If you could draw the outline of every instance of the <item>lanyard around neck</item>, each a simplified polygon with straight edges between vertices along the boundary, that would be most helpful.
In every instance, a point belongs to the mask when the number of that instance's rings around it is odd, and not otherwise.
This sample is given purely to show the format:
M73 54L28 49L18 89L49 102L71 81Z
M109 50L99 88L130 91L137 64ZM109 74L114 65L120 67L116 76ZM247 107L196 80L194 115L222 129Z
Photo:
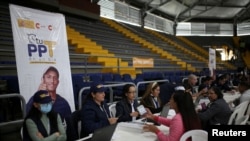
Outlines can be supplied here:
M106 115L108 119L109 117L109 116L107 112L104 107L104 105L100 106L102 105L99 106L102 112L103 111Z

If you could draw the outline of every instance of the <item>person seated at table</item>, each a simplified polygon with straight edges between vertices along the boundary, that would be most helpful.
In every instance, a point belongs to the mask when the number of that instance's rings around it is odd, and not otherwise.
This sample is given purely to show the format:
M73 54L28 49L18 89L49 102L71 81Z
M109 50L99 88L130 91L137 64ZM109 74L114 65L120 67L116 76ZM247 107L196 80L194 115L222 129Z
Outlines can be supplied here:
M203 80L202 84L206 85L207 88L210 88L213 81L215 81L212 79L214 78L210 76L206 76Z
M93 82L91 85L90 89L90 93L86 96L86 98L83 103L83 106L81 110L81 122L82 126L81 131L81 137L84 137L92 133L97 129L117 123L117 119L119 118L114 118L110 116L110 112L108 106L105 101L105 89L102 83L98 82Z
M161 101L159 96L160 90L160 85L156 82L152 83L150 83L147 87L147 88L143 96L142 96L140 104L141 104L145 107L150 109L150 110L154 115L154 113L158 113L161 112L162 108L162 106Z
M136 89L134 85L130 84L125 84L123 88L123 99L116 103L116 115L114 116L118 117L118 122L131 121L133 121L139 118L140 116L137 110L138 105L137 99L135 99L136 93Z
M188 76L188 80L186 81L184 81L183 85L185 89L185 91L189 93L190 95L191 93L191 95L195 100L200 94L195 87L197 86L197 81L198 83L197 76L193 74L191 74Z
M227 75L222 75L220 76L219 76L217 80L212 84L212 86L216 86L217 87L223 92L230 92L234 93L236 91L233 91L233 89L229 87L229 85L225 82L227 81L226 76Z
M208 125L216 125L220 124L221 125L225 125L227 124L231 114L232 114L232 112L230 108L228 103L223 99L223 95L221 91L218 87L210 87L208 91L208 97L210 101L210 102L205 110L200 111L199 109L198 114L198 115L201 120L203 128L204 129L206 130Z
M24 120L23 127L23 141L32 141L45 140L62 141L66 141L67 137L66 134L60 115L52 110L52 106L53 104L52 99L47 90L40 90L36 92L35 93L33 97L33 103L27 115Z
M236 75L232 82L233 84L233 86L238 86L241 81L247 81L247 80L243 74L239 73L240 74L236 74Z
M245 101L249 101L250 99L250 84L246 81L241 81L239 84L238 88L239 92L241 95L240 97L233 101L234 106L236 106Z
M195 100L195 105L196 107L199 103L201 99L209 99L207 98L208 94L207 96L208 90L208 89L207 85L203 84L201 84L200 86L199 84L198 91L198 95Z
M194 88L196 85L198 81L197 78L197 76L193 74L191 74L188 76L188 80L183 82L183 85L186 91L187 91L192 95L196 93Z
M189 94L194 97L197 96L192 94L196 94L192 92L193 87L190 85L184 85L185 92Z
M193 129L201 129L201 126L199 118L195 110L193 102L192 97L191 95L182 90L177 90L179 91L175 91L171 97L170 101L169 103L171 108L175 110L176 113L172 119L159 116L153 115L149 109L146 115L145 114L146 117L156 121L156 122L160 123L169 127L169 134L165 135L162 131L161 132L157 126L153 125L146 124L143 128L144 131L148 131L152 132L156 134L159 141L179 141L182 135L186 132Z

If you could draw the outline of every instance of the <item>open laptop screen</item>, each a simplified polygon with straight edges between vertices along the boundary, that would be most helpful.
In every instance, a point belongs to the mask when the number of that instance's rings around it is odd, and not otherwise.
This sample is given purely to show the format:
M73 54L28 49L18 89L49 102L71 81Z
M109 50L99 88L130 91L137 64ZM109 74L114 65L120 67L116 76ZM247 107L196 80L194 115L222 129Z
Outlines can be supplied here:
M114 132L117 125L118 124L115 124L111 125L95 130L91 139L91 141L110 141L112 137Z
M165 105L164 105L160 114L160 116L165 117L167 117L169 112L170 106L171 105L167 104Z

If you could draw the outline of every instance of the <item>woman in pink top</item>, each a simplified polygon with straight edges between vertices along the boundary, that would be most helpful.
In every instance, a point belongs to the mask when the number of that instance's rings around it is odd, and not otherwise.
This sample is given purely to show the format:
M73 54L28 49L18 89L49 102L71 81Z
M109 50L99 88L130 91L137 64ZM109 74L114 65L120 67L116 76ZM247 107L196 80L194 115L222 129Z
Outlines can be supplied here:
M181 90L177 91L175 91L171 98L169 103L171 108L175 110L176 114L172 119L170 119L158 116L153 115L149 110L146 116L146 117L154 120L159 123L164 125L169 126L169 134L166 135L161 131L154 125L146 125L142 128L146 131L148 131L156 133L157 137L158 137L159 141L179 141L184 132L194 129L201 129L201 124L194 107L194 102L193 104L192 95L188 94Z

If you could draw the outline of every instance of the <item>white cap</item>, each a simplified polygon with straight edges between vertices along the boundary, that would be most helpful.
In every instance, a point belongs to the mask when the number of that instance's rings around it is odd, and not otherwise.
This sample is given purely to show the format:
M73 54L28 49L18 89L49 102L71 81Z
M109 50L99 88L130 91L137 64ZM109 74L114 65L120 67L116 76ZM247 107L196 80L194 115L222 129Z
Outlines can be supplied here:
M185 90L184 86L177 86L173 89L175 89L175 91L179 91L180 90L185 91Z

